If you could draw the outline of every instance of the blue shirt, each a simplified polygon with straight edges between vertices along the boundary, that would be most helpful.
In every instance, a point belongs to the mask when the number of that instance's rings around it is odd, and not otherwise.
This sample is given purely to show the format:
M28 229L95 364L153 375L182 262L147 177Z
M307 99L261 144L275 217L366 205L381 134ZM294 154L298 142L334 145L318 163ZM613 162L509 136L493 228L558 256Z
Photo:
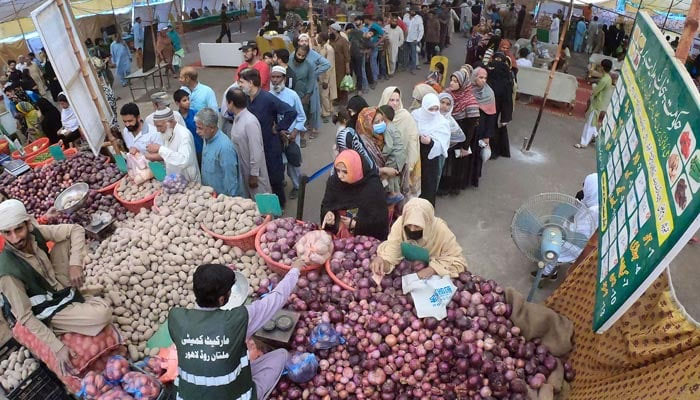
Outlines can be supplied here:
M198 154L202 153L203 144L203 140L197 133L196 126L194 118L198 110L193 109L189 108L188 112L185 116L181 114L185 122L185 124L189 131L192 133L196 152Z
M306 117L301 100L299 96L295 91L289 88L285 87L279 94L271 90L270 93L290 106L295 110L297 114L296 118L292 124L289 129L290 131L294 129L298 130L299 132L306 131L305 125ZM284 116L278 115L279 120Z
M279 130L289 130L297 117L297 113L293 108L270 93L260 88L257 94L251 99L247 108L259 121L261 128L267 168L271 184L281 184L284 180L284 166L282 160L282 145L279 135L273 132L273 126L276 122Z
M211 108L216 111L218 110L218 106L215 93L211 88L203 84L198 83L192 91L186 86L180 87L189 93L190 102L190 106L192 109L201 110L207 107Z
M216 134L205 142L202 155L201 175L202 185L211 186L217 193L231 196L240 196L239 190L241 187L237 153L233 144L229 138L219 129Z

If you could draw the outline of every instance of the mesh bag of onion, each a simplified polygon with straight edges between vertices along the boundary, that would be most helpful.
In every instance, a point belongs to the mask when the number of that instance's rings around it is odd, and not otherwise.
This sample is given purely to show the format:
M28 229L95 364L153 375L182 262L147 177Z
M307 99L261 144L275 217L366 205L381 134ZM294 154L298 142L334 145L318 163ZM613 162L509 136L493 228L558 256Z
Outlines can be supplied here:
M327 349L340 345L345 344L345 340L341 334L337 332L333 326L329 323L319 323L313 330L309 339L309 342L316 350Z

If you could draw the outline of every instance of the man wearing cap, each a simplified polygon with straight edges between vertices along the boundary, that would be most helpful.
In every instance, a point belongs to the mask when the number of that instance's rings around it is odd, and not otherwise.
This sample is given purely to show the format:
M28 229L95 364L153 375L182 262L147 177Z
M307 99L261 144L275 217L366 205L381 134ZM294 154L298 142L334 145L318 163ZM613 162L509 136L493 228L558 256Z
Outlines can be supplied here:
M205 108L197 113L195 117L197 133L205 142L202 156L201 173L203 185L210 186L219 194L223 194L233 197L242 195L237 152L231 140L218 127L218 112L210 108Z
M112 315L107 303L98 298L83 299L78 289L83 283L83 266L86 255L84 229L76 224L40 225L28 214L24 205L19 200L11 199L0 203L0 234L6 243L0 255L0 297L9 307L14 318L31 332L55 354L60 372L65 375L74 372L70 359L70 350L58 339L57 335L72 332L94 337L107 325L111 323ZM50 254L46 244L52 240L55 244Z
M217 109L217 102L215 93L210 87L198 81L198 73L196 69L190 66L182 68L179 80L182 85L181 89L186 90L190 95L190 99L191 107L195 109L200 110L206 107Z
M162 145L155 143L148 144L146 147L147 151L146 158L150 160L163 160L165 164L167 174L176 173L182 174L191 182L201 182L194 144L192 136L188 129L183 126L176 123L174 118L173 111L167 107L165 109L156 111L154 118L154 125L162 137Z
M150 96L154 110L154 111L145 118L144 121L147 125L153 125L153 119L156 111L164 109L168 107L170 102L168 94L165 92L156 92ZM177 123L183 126L187 127L184 119L179 113L175 113L174 116Z
M269 83L270 68L264 61L260 59L259 51L257 45L254 41L249 41L239 49L243 52L244 62L238 67L234 76L234 80L238 82L240 72L248 68L252 68L258 71L261 81L261 88L270 91L270 81Z
M289 129L289 133L285 135L285 139L290 142L294 141L296 145L301 147L301 132L305 131L306 116L301 99L295 91L285 87L285 79L286 69L280 66L276 66L272 68L271 78L272 94L285 103L294 108L297 113L296 119ZM286 163L287 174L292 181L293 187L289 195L290 199L297 198L300 181L300 172L301 162L297 165L292 165L285 155L284 159Z
M283 371L288 355L286 349L278 349L267 353L250 362L245 341L250 338L282 308L296 285L303 261L295 261L290 270L275 288L263 298L243 306L250 289L247 280L241 273L219 264L207 264L199 266L193 274L193 289L196 301L195 309L172 308L168 317L169 333L177 349L179 376L176 382L177 398L182 400L205 399L266 399L276 385Z
M342 91L340 88L340 83L345 76L351 74L350 63L350 44L340 24L336 22L329 27L329 44L333 47L335 59L335 82L338 95L337 99L339 104L345 104L347 101L347 91Z
M258 120L261 127L267 168L273 193L278 197L283 208L286 202L284 188L284 167L282 157L282 147L279 134L287 134L293 125L298 113L286 103L278 99L267 91L261 89L260 77L257 70L249 68L241 72L239 83L242 91L251 99L247 108Z
M162 138L153 125L145 123L140 117L140 111L138 107L135 103L127 103L122 106L120 113L124 127L122 134L125 145L130 153L135 154L140 152L145 155L147 153L146 146L152 143L163 144Z

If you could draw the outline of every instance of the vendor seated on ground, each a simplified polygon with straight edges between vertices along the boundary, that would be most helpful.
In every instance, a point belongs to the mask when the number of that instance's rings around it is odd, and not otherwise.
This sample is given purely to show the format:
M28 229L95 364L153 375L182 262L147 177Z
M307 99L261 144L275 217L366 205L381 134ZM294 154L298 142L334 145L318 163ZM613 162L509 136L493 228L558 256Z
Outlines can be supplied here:
M384 188L376 171L354 150L344 150L336 158L334 162L335 171L328 179L324 196L321 205L321 218L323 228L336 235L343 227L354 235L365 235L374 237L380 240L386 239L388 228L388 212Z
M252 361L248 359L246 341L267 322L283 307L295 286L304 260L295 262L280 283L266 296L247 305L243 305L248 293L248 282L244 276L223 265L207 264L199 266L193 276L193 289L197 305L194 309L174 308L169 312L168 329L177 350L179 375L177 382L177 398L182 400L207 399L265 399L276 385L284 369L287 358L287 350L279 349L269 352Z
M370 266L374 274L382 276L391 272L404 258L400 244L404 242L427 249L429 253L429 263L427 267L419 271L418 275L422 280L434 275L456 277L468 267L456 238L449 228L444 220L435 216L433 207L429 201L419 198L413 198L404 205L403 213L392 226L388 239L379 245L376 256L372 261Z
M57 101L61 114L62 129L59 130L58 137L69 147L75 147L75 143L81 138L80 128L78 120L76 115L69 103L65 94L62 91L57 97Z
M39 225L27 212L21 201L11 199L0 203L0 234L5 241L4 249L0 253L0 291L2 298L10 307L11 315L54 352L60 372L65 375L74 373L68 349L56 336L64 333L73 332L89 336L96 336L112 321L111 311L107 303L98 298L83 299L78 289L83 283L83 261L86 256L84 229L76 224ZM55 244L50 254L46 245L47 241L53 241Z

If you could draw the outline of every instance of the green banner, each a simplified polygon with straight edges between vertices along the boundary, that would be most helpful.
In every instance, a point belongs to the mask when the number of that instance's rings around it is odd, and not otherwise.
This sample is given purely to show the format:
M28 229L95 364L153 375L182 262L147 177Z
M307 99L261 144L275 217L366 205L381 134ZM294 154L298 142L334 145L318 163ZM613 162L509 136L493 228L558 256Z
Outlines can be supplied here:
M700 226L700 152L697 142L700 137L700 96L683 66L674 56L672 50L650 17L644 13L639 13L633 30L627 55L600 129L597 151L600 215L599 256L593 330L599 333L604 332L634 303L669 264Z

